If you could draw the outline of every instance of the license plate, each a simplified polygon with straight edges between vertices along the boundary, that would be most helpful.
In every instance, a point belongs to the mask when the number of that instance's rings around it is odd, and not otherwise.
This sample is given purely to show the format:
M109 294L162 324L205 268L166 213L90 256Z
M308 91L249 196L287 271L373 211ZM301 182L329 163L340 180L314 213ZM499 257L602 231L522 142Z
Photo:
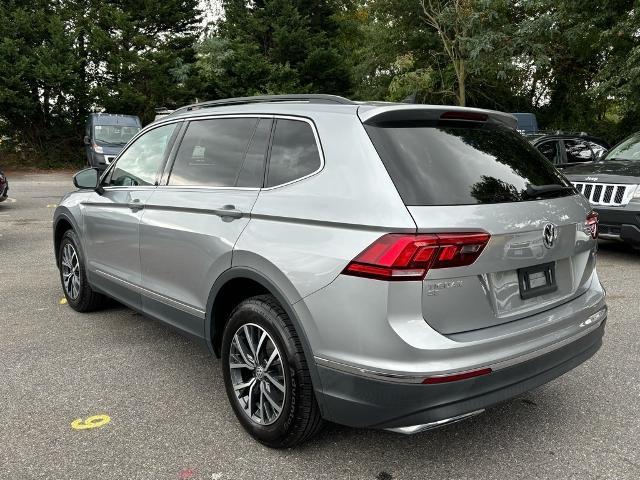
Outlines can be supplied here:
M552 292L557 290L555 271L555 261L549 263L518 269L518 275L520 291L520 295L522 299L527 299Z

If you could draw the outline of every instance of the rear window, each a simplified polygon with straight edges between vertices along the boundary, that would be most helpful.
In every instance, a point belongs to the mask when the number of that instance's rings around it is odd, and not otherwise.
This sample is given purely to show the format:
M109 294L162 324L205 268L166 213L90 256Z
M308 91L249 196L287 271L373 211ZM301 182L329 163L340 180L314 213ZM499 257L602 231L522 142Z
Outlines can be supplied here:
M532 146L521 135L505 127L465 122L393 122L364 125L394 183L406 205L454 205L499 203L523 201L533 199L527 193L527 186L558 185L571 187L570 183ZM545 198L569 195L576 193L569 188L548 193Z

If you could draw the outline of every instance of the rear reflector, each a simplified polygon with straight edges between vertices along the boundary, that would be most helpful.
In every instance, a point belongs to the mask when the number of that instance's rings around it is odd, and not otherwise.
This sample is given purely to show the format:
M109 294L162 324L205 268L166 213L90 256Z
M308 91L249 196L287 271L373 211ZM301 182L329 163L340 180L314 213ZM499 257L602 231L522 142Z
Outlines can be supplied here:
M598 229L599 215L596 211L591 211L587 216L585 223L586 228L588 232L594 240L598 238Z
M477 112L461 111L450 111L443 113L440 117L441 120L454 120L477 121L487 121L489 115L482 113Z
M381 237L373 243L348 264L342 273L349 275L385 280L422 280L430 268L445 268L471 265L478 258L490 238L489 234L482 232L472 232L470 233L447 233L408 235L404 234L388 234Z
M425 378L422 382L422 384L438 384L452 382L472 378L489 374L492 372L492 368L485 368L477 370L465 372L456 374Z

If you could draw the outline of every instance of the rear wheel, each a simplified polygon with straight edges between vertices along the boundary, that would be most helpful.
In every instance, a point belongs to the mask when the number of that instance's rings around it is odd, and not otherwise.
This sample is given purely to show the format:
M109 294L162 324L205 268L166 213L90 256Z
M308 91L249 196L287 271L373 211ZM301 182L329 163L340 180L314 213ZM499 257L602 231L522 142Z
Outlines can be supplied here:
M275 448L292 447L310 438L322 427L322 420L314 394L309 372L300 341L289 318L273 296L263 295L246 299L233 311L224 332L222 344L222 365L226 391L238 420L253 437L265 445Z
M60 243L58 259L59 259L59 268L61 281L67 304L77 311L82 312L92 311L101 308L105 302L105 297L93 290L87 281L84 260L79 241L73 230L67 230L64 234Z

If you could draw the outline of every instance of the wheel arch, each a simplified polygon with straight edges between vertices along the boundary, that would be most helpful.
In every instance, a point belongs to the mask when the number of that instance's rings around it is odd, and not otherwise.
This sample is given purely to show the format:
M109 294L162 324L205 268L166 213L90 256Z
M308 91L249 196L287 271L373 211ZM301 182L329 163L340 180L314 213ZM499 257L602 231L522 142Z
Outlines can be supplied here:
M291 321L301 342L315 391L320 389L321 385L312 350L302 323L286 294L275 282L259 271L250 267L238 266L226 270L215 282L210 292L207 303L205 322L205 340L210 351L219 358L221 351L220 347L225 324L228 319L229 308L219 308L228 298L227 294L238 288L249 288L237 298L244 299L254 295L267 294L273 295L287 314ZM232 295L230 303L237 305ZM220 317L226 313L227 317Z
M54 242L54 253L56 264L58 266L59 256L59 249L64 233L68 230L74 230L79 235L79 231L78 226L73 217L65 212L57 212L55 217L53 230Z

